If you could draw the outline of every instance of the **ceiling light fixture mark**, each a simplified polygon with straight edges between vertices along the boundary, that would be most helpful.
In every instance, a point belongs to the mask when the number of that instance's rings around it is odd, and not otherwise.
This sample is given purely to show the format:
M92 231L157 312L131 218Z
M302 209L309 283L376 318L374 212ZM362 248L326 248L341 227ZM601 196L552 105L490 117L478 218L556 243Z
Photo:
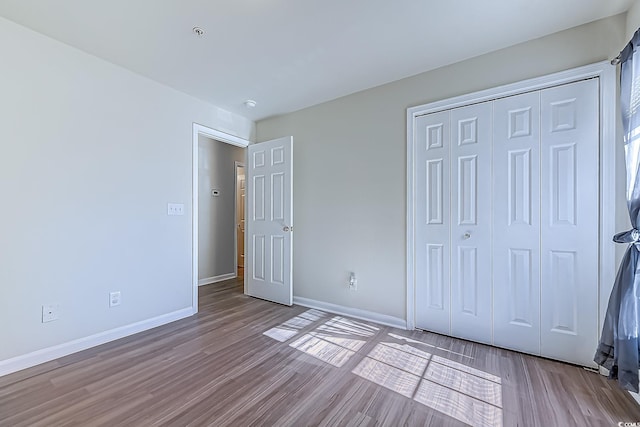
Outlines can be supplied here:
M256 107L257 103L256 101L249 99L244 102L245 107L249 108L253 108Z

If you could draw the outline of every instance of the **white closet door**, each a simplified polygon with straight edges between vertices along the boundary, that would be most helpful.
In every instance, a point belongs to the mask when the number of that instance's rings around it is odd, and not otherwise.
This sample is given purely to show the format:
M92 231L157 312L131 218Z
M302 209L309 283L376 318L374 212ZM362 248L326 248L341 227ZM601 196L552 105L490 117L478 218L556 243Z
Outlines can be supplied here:
M494 345L540 355L540 128L540 92L533 92L499 99L494 102L493 189L494 212L493 225L494 329Z
M458 337L486 343L492 343L491 322L492 318L491 307L492 296L491 259L491 182L492 102L478 104L451 110L451 211L452 215L451 236L451 334Z
M541 91L541 161L542 165L541 256L541 355L587 366L595 366L592 359L597 342L598 245L598 195L599 191L598 172L599 111L598 80L591 79Z
M450 169L450 132L449 111L422 116L416 119L415 134L416 207L415 212L415 288L416 326L419 328L450 335L450 229L450 183L449 179Z

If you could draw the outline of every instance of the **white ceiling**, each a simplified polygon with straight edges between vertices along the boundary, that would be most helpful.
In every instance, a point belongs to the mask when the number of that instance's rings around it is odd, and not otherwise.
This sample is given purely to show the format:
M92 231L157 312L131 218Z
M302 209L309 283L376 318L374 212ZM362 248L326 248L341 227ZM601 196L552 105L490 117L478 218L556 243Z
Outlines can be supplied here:
M42 33L179 90L254 120L289 112L568 28L626 11L634 0L172 0L1 0L0 15ZM196 37L191 31L195 25L207 30L203 38ZM259 104L253 109L244 108L243 101L253 98Z

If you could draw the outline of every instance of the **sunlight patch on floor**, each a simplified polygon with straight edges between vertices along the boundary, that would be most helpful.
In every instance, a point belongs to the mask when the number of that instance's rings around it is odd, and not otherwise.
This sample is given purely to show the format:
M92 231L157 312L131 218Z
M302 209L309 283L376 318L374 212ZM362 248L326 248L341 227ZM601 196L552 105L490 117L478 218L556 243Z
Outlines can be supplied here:
M340 344L325 340L322 334L312 333L304 335L290 344L290 346L318 359L337 367L343 366L356 352L366 342L359 340L352 340L344 338L337 339L333 338L334 341L340 342Z
M412 398L427 365L430 354L424 353L418 356L387 345L391 343L376 344L376 346L356 367L352 372L361 377L400 394L408 398Z
M336 316L317 328L318 331L343 335L366 337L372 337L379 329L376 327L371 326L364 323L349 319L340 316Z
M502 427L502 399L501 378L497 376L436 354L442 352L454 358L469 361L475 358L393 333L387 333L393 341L379 343L365 355L351 372L356 375L469 425ZM327 314L321 311L311 309L263 333L281 343L293 339L289 346L330 365L340 368L361 351L364 345L380 331L378 327L340 316L334 316L326 320ZM305 328L311 331L295 338ZM313 329L314 322L324 322Z
M384 342L377 345L358 365L352 372L361 377L429 407L453 418L474 426L502 426L502 405L501 382L499 377L451 360L425 352L407 344Z
M464 364L457 362L451 360L440 356L434 355L433 361L437 363L454 369L461 372L467 373L474 376L487 380L494 383L501 384L501 378L492 374L476 369Z
M498 427L502 426L502 408L490 404L477 397L458 392L444 385L439 384L426 380L422 380L414 398L418 402L422 404L465 423L473 426L490 427Z
M263 334L280 342L284 342L296 336L300 330L325 317L326 317L326 313L314 309L310 309L290 319L275 327L263 332Z
M435 349L469 359L473 359L473 357L447 349L429 344L396 334L392 333L388 333L389 336L396 339L405 341L409 343L416 344L423 346L429 347Z

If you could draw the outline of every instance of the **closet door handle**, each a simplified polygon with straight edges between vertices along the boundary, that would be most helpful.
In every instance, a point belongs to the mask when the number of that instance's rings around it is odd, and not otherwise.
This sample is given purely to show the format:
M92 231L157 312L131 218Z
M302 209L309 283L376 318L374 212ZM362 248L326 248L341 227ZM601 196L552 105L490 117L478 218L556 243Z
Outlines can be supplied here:
M463 235L463 239L469 239L471 236L472 235L468 232L467 232Z

